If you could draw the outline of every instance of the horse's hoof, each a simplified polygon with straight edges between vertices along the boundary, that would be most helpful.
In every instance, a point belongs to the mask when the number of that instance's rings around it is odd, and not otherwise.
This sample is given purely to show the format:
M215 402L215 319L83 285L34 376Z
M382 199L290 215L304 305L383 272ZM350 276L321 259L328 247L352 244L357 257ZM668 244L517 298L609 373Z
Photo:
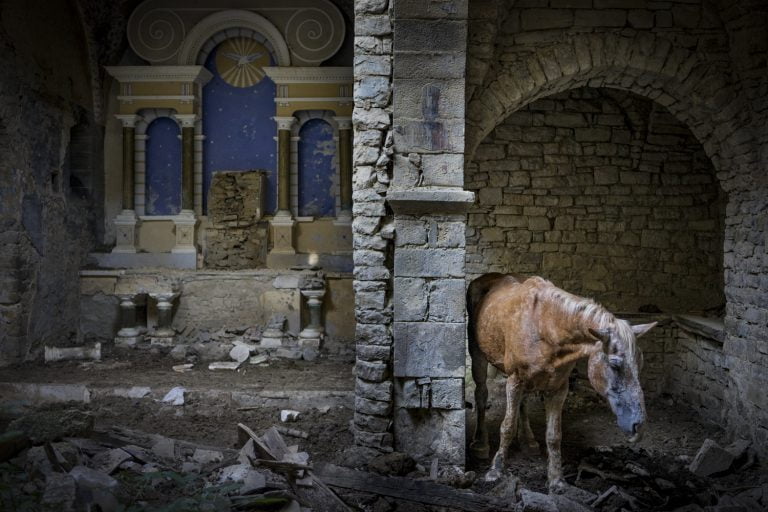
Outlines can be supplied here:
M497 469L490 469L486 474L484 478L485 482L494 482L500 479L502 475L501 471Z
M470 453L472 457L476 459L480 459L484 460L490 458L489 451L489 445L487 444L481 445L477 444L471 444L470 447Z
M565 480L561 477L554 479L549 482L548 487L550 493L558 494L562 494L569 486Z

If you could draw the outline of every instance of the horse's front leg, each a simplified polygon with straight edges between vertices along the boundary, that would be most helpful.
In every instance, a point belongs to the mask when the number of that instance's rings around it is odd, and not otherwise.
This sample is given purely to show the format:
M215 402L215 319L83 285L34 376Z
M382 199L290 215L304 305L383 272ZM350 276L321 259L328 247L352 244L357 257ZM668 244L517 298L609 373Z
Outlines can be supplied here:
M487 480L494 480L500 477L503 471L507 451L511 442L515 438L518 422L518 417L520 405L523 397L522 383L516 374L513 373L507 377L506 388L506 412L500 428L500 441L499 448L493 459L491 468L486 477Z
M546 440L548 455L548 482L550 489L561 487L565 484L562 472L561 439L562 433L562 410L564 402L568 392L568 382L566 380L562 387L547 396L545 402L545 407L547 424L546 435Z

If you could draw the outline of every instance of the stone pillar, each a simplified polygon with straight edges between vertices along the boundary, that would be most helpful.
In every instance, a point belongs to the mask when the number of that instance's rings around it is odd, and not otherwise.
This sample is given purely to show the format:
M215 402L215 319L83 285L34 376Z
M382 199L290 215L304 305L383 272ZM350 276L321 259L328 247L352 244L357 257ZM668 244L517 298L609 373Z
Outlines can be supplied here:
M311 347L319 350L324 331L322 323L322 300L325 294L325 289L318 289L316 290L301 290L301 294L307 299L307 305L309 312L309 323L299 334L299 344L303 347Z
M137 324L136 312L135 295L120 295L120 313L121 329L119 330L115 339L115 345L125 347L133 347L144 340Z
M182 143L182 212L186 211L191 212L194 216L194 165L195 157L194 146L196 115L176 115L175 118L181 123Z
M450 11L429 3L394 0L393 123L394 166L391 185L387 193L387 201L395 215L393 360L395 449L409 454L421 462L438 457L441 463L461 465L465 464L465 429L464 386L466 343L465 305L465 246L466 210L473 202L474 194L464 190L464 144L467 29L468 0L452 0ZM429 64L440 58L450 59L451 64L435 68ZM416 67L424 71L416 78L410 70Z
M203 145L206 137L202 133L202 121L198 120L195 125L194 148L194 209L196 216L200 217L203 213Z
M135 175L134 180L135 185L134 198L136 215L140 217L146 213L146 144L149 137L145 134L137 134L135 136L135 160L134 171Z
M176 296L174 293L151 293L150 296L156 301L157 309L157 326L150 336L151 344L156 345L172 345L174 341L175 332L172 328L172 315L173 301Z
M352 217L352 128L351 117L334 117L338 125L338 144L337 151L339 162L340 200L340 211L337 217L337 223L351 223Z
M117 118L121 120L123 127L123 149L122 172L122 211L114 220L116 231L116 244L112 251L114 253L136 253L136 230L137 218L135 210L134 193L135 138L135 126L138 115L118 115Z
M175 118L182 124L182 206L180 214L174 217L176 243L171 252L175 254L196 254L195 237L195 228L197 221L194 210L194 134L197 115L191 114L189 115L176 115Z
M272 267L291 266L294 259L289 257L296 253L293 243L293 228L295 223L290 208L290 163L291 127L297 118L290 116L288 117L274 117L278 130L278 210L271 222L272 238L272 247L268 259L268 266ZM285 260L281 257L290 256Z

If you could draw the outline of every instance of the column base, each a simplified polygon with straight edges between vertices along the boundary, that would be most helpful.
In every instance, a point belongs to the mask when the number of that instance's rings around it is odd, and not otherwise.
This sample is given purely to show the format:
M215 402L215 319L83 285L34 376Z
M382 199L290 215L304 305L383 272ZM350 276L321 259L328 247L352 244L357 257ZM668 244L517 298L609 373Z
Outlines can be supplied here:
M322 341L322 337L318 336L319 337L305 337L300 333L299 341L298 343L300 347L305 348L312 348L316 350L320 349Z
M196 254L197 250L195 244L195 228L197 221L193 210L182 210L180 214L174 217L173 221L175 225L176 237L176 241L175 245L171 250L171 254Z
M268 329L263 332L260 342L260 346L264 348L274 348L283 346L284 336L283 332L279 330Z
M162 336L153 334L147 337L151 347L152 346L172 347L176 345L175 336Z
M144 337L141 335L134 336L116 336L114 339L114 343L115 347L122 348L135 348L144 341Z
M137 252L136 245L136 228L138 220L134 210L123 210L120 214L116 216L113 222L115 226L116 234L116 244L111 253L134 254Z
M273 243L273 247L269 254L285 254L292 255L296 253L293 243L293 229L296 221L291 217L290 213L278 212L270 222L272 229Z

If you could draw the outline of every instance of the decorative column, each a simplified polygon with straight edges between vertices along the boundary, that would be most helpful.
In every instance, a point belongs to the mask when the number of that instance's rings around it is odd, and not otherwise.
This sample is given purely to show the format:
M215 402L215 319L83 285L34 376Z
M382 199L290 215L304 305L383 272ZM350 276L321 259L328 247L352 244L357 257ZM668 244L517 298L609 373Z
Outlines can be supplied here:
M351 117L333 117L338 125L338 143L337 152L339 161L340 201L340 211L337 217L336 224L351 224L352 218L352 126Z
M322 324L322 300L325 294L325 289L311 289L309 290L301 290L301 294L307 299L307 304L309 311L309 323L299 334L299 344L303 347L311 347L319 350L324 330Z
M157 309L157 326L150 337L151 345L159 345L168 346L173 345L174 341L175 332L172 328L172 315L173 301L178 294L173 293L150 293L149 295L156 301Z
M278 130L277 140L278 144L278 210L271 222L273 241L273 247L269 255L292 255L296 253L293 244L293 227L295 222L290 210L290 160L291 128L296 119L293 115L286 117L274 117ZM280 266L279 262L275 262L273 257L272 262Z
M140 217L146 213L146 144L149 137L144 133L135 133L135 153L134 171L135 175L134 179L135 187L134 193L135 209L136 215Z
M203 146L205 137L202 133L202 121L198 120L195 125L194 146L194 210L197 217L202 216L203 212Z
M137 219L134 200L135 130L135 125L138 119L138 115L132 114L130 115L117 115L123 126L123 150L122 173L122 211L114 220L116 232L116 244L112 251L114 253L136 253L136 229Z
M194 143L196 115L192 114L178 115L174 117L181 123L182 141L182 206L180 214L174 217L176 237L176 243L171 252L177 254L196 254L195 239L195 228L197 221L194 210Z
M135 295L128 294L126 295L120 295L120 308L121 328L117 333L115 340L115 345L123 347L133 347L144 340L137 325L136 312Z

